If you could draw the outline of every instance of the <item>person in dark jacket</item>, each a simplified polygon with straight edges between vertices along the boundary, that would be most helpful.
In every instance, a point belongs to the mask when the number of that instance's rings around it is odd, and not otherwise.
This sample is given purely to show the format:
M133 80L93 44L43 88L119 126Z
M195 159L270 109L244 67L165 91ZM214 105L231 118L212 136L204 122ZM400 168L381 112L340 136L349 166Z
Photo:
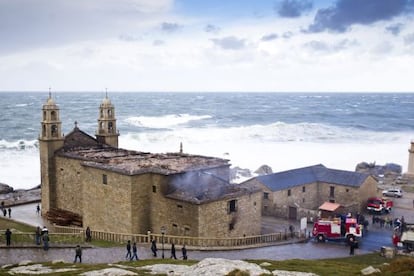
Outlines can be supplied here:
M174 243L172 243L171 246L171 257L169 258L177 259L176 256L176 252Z
M5 230L6 241L6 245L9 246L11 245L11 237L12 233L8 227L6 231Z
M130 259L132 258L131 249L131 245L130 240L127 241L126 250L127 250L126 259Z
M151 250L152 252L154 257L157 257L157 248L155 239L152 239L151 244Z
M82 247L81 249L80 245L77 245L75 249L75 258L74 263L78 262L77 261L78 258L79 260L79 262L82 263Z
M182 256L183 260L187 260L188 256L187 255L187 250L184 244L181 250L182 250Z

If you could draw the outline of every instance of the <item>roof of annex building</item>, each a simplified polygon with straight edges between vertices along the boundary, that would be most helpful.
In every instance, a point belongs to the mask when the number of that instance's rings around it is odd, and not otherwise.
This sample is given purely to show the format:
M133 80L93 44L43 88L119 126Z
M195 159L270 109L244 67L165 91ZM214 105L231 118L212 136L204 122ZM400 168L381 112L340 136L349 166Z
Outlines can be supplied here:
M285 171L256 177L257 180L273 191L288 189L294 187L318 182L335 184L354 187L360 187L369 176L369 174L327 168L321 164L312 166L306 167Z

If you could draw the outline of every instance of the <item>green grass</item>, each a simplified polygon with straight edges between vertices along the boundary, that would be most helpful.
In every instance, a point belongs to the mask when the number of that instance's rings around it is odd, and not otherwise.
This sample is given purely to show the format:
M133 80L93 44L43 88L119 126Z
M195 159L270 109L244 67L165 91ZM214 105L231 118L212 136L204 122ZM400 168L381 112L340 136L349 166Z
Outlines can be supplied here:
M16 222L12 220L6 219L2 217L0 217L0 231L6 230L7 228L12 229L14 229L19 232L35 232L36 228L32 226L27 225L22 223Z
M322 276L327 275L361 275L360 271L368 266L372 266L381 270L381 274L376 275L414 275L414 258L404 257L397 257L393 259L386 259L377 253L361 255L344 258L315 260L306 260L296 259L280 261L262 260L249 260L248 262L259 264L263 262L271 263L264 268L270 271L276 270L282 270L306 272L311 272ZM130 262L130 261L116 263L126 269L142 275L150 275L148 271L136 270L136 268L149 265L160 264L192 265L198 262L191 260L153 259L149 259ZM115 265L101 264L82 264L60 263L54 264L47 262L42 265L55 269L62 268L76 268L76 271L68 272L53 272L53 275L78 275L84 272L113 267ZM227 275L234 276L246 276L246 272L236 269ZM0 275L8 274L9 268L0 268Z

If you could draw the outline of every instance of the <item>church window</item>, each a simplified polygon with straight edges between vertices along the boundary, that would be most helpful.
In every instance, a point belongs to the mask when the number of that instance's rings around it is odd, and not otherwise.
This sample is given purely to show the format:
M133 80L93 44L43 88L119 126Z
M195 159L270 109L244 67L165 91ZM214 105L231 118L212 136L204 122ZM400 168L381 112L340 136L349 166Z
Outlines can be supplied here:
M45 121L47 117L47 115L46 111L43 111L43 120Z
M62 168L60 168L60 171L64 171L64 169Z
M291 190L289 188L287 192L288 196L291 196Z
M229 229L230 231L234 229L234 224L232 223L229 224Z
M265 192L264 191L263 198L265 199L269 199L269 193Z
M108 117L111 117L112 115L112 110L110 108L108 111Z
M106 173L105 175L104 173L102 176L102 183L104 184L108 184L107 177Z
M181 208L182 210L183 206L181 205L177 205L177 208Z
M154 186L153 184L152 189L153 193L156 193L157 191L155 184Z
M228 203L228 211L229 213L236 212L237 210L237 200L230 200Z
M51 114L51 119L52 121L56 121L57 119L57 115L55 111L52 111Z
M113 132L113 124L114 123L110 122L108 124L108 132L111 133Z
M43 125L42 130L42 136L45 137L46 135L46 127L47 126Z
M177 228L178 226L178 225L174 223L172 224L173 228Z
M302 188L302 192L306 192L306 187L304 185Z
M58 135L57 127L56 125L52 125L51 128L51 136L53 137L57 137Z
M346 190L347 194L349 191L348 187Z

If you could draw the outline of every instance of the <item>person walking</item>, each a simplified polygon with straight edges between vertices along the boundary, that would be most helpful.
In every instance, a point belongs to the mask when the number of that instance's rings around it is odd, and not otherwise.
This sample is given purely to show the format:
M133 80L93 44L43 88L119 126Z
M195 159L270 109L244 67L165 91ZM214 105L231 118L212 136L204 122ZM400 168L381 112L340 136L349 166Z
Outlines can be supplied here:
M8 215L10 219L11 217L11 210L12 212L11 207L9 207L8 210Z
M46 232L44 234L43 232L42 238L43 244L43 248L46 252L49 248L49 237L47 232Z
M132 261L135 257L136 260L139 260L137 253L137 246L135 241L132 246L132 252L133 254L130 260Z
M153 257L157 257L157 248L155 239L152 239L151 242L151 250L153 254Z
M169 258L177 259L176 256L176 252L174 243L172 243L171 246L171 257Z
M86 242L91 242L91 231L89 225L86 229L85 233L86 235Z
M11 245L11 237L12 233L8 227L7 230L5 232L6 241L6 245L9 246Z
M41 235L42 235L40 227L39 226L36 228L35 237L36 245L40 245L40 243Z
M40 215L40 205L38 204L37 203L36 210L37 215Z
M75 256L74 263L78 262L77 261L78 258L79 260L79 262L82 263L82 247L81 249L80 245L77 245L75 249Z
M132 258L131 251L131 245L130 240L127 241L126 250L127 250L126 259L130 259Z
M184 244L181 250L182 252L182 256L183 260L187 260L188 256L187 255L187 250L185 246L185 244Z

